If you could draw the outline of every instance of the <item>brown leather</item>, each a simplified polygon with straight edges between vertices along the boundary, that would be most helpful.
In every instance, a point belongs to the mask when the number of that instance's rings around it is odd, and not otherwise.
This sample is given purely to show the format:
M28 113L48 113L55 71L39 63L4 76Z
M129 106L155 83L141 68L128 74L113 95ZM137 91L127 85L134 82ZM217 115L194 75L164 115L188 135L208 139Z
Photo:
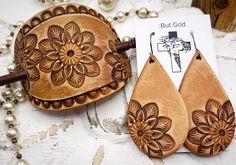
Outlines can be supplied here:
M98 12L88 7L77 4L65 4L49 8L37 14L24 24L17 35L15 45L15 60L18 71L26 70L28 75L28 80L22 83L25 90L31 102L38 108L48 110L64 110L82 106L97 101L114 93L123 87L131 76L131 70L129 61L126 54L117 52L114 45L120 43L120 39L118 38L117 34L109 22Z
M226 149L231 142L233 138L235 129L235 118L233 108L226 93L223 88L216 76L201 53L197 51L194 56L186 72L179 90L182 97L185 103L189 116L189 129L188 136L185 142L185 146L192 152L198 155L205 156L209 156L214 155Z
M167 74L161 65L155 57L156 56L151 55L146 63L142 72L138 80L134 89L128 109L128 128L130 132L132 138L137 147L143 152L149 156L159 158L167 156L174 153L184 142L187 135L188 125L188 115L183 101L176 88Z

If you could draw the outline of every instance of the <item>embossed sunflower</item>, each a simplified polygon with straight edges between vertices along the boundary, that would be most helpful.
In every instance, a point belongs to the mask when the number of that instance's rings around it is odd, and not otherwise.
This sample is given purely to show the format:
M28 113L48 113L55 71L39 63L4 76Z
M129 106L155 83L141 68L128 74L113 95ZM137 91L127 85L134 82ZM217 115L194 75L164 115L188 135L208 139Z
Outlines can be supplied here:
M115 46L115 42L111 40L109 40L109 47L111 51L112 52L108 52L105 56L105 59L108 64L113 67L112 72L112 76L113 80L120 81L126 81L130 78L131 74L131 69L130 64L128 59L125 55L121 54L118 53Z
M18 66L20 70L25 70L27 71L29 76L28 79L31 81L35 81L39 80L40 76L38 68L35 66L38 65L40 63L43 57L43 55L41 51L35 48L37 44L37 36L34 34L29 34L25 36L23 35L21 31L20 31L16 39L15 44L15 57L17 68Z
M63 28L59 26L55 25L50 26L47 33L48 38L43 40L39 42L39 49L44 53L45 57L42 61L39 66L40 70L47 73L51 73L51 79L54 85L57 86L63 84L67 80L72 86L77 88L81 86L85 80L85 76L92 77L98 76L100 73L100 69L97 61L101 59L103 55L103 53L98 47L94 45L95 41L95 37L91 32L87 31L81 31L78 25L74 22L69 22Z
M169 135L168 136L167 132L171 127L171 121L168 117L159 116L159 111L158 106L154 103L149 103L145 105L142 107L137 101L133 100L131 100L129 104L128 119L128 128L130 132L130 134L133 140L140 150L141 150L146 154L150 155L154 157L163 157L163 151L168 151L174 147L175 146L175 142L173 138Z
M193 112L192 118L194 123L197 126L190 130L187 137L190 142L196 145L200 145L198 147L198 153L203 156L208 155L214 155L226 149L231 142L233 138L235 129L235 117L234 113L233 108L230 101L226 101L222 106L218 101L211 99L207 101L206 108L206 112L201 110L197 110Z

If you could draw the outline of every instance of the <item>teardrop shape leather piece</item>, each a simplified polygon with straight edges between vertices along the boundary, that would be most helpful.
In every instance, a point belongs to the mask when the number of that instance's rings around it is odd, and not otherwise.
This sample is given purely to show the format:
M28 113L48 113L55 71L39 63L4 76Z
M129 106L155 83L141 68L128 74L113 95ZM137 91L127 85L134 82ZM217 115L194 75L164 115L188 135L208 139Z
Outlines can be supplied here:
M195 154L202 156L210 156L215 155L221 152L226 149L231 142L233 138L235 129L235 118L233 108L228 96L227 95L218 79L213 71L203 56L198 50L196 52L185 74L181 85L179 90L182 97L185 103L189 116L189 130L187 138L185 142L185 147Z
M151 55L146 63L142 72L135 86L128 109L128 128L133 141L140 150L149 156L159 158L167 156L174 153L184 142L187 135L188 127L188 115L183 101L177 90L168 75L163 68L156 58L152 55Z

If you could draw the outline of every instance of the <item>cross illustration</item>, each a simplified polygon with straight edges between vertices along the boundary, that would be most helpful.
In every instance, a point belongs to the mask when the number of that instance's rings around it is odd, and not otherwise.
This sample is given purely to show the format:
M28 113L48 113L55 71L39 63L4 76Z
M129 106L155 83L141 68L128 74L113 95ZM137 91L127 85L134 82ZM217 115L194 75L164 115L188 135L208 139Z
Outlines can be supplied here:
M157 43L157 50L160 52L168 52L170 56L172 72L175 73L181 72L182 71L181 64L180 52L186 52L191 50L191 44L189 41L185 41L177 36L177 31L170 31L169 33L168 31L168 36L164 36L160 38L161 43Z

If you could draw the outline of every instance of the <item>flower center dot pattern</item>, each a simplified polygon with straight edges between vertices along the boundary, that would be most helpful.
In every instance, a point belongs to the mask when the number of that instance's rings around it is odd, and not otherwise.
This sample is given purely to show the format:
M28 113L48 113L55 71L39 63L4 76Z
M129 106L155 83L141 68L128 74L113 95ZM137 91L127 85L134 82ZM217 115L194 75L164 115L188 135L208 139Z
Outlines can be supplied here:
M232 105L230 101L226 101L222 106L218 101L211 99L209 99L206 104L206 108L205 106L206 111L201 110L197 110L193 111L192 118L193 121L196 126L189 131L187 138L191 143L198 146L197 150L197 154L205 156L208 155L214 155L219 153L223 151L228 147L232 140L234 135L235 127L235 117Z
M86 77L97 77L100 73L100 68L97 62L102 58L103 54L101 49L95 45L95 39L94 34L88 31L81 31L80 27L74 22L68 22L63 28L57 25L53 25L49 27L48 32L48 38L44 39L39 42L39 47L40 51L44 54L46 58L41 61L39 65L39 69L43 72L51 74L51 78L52 82L56 87L62 84L67 80L72 87L78 88L82 86Z
M160 158L163 157L163 152L171 150L175 145L175 142L173 138L167 133L171 127L172 120L167 117L161 116L159 116L159 111L158 107L156 103L149 103L143 106L143 107L135 100L131 100L129 104L128 119L128 128L130 132L130 134L134 142L140 150L142 150L145 154Z

